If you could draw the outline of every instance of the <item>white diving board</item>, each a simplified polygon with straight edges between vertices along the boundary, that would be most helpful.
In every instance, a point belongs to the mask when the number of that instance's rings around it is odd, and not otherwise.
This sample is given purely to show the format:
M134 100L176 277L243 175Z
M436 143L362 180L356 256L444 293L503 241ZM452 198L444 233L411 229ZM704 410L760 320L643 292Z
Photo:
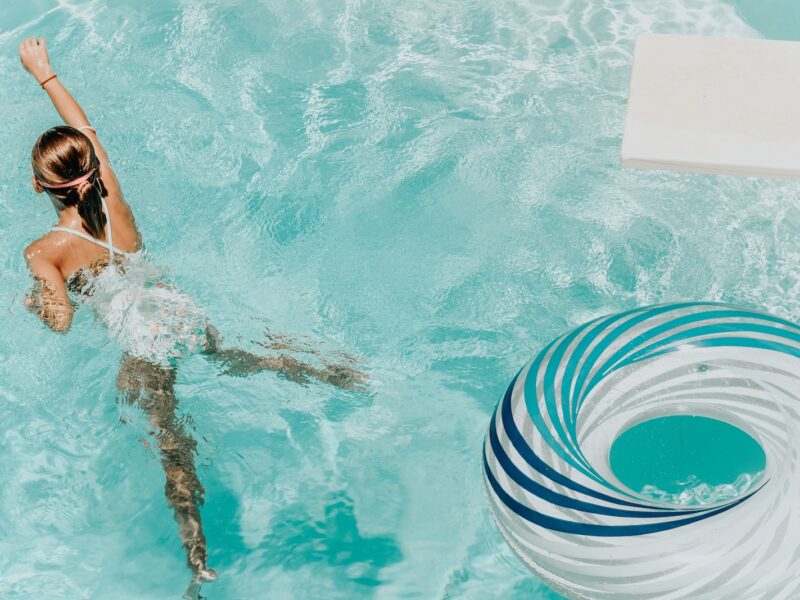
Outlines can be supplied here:
M800 42L645 34L638 38L635 49L627 114L621 152L622 167L784 178L800 178Z

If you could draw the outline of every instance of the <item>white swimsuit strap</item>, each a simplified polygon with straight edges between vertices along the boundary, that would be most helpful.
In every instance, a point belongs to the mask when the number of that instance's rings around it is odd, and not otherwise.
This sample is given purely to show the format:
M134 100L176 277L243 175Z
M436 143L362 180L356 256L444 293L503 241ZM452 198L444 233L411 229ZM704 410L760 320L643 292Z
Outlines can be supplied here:
M113 240L111 231L110 216L105 200L101 197L102 206L106 217L106 227L105 227L107 242L95 238L82 231L73 228L62 226L51 227L51 231L68 233L79 237L102 247L108 251L113 258L114 253L125 255L129 254L127 252L117 249L113 245Z
M101 240L94 238L82 231L73 228L62 226L55 226L50 229L52 231L68 233L84 239L104 248L112 254L119 251L115 249L107 243Z

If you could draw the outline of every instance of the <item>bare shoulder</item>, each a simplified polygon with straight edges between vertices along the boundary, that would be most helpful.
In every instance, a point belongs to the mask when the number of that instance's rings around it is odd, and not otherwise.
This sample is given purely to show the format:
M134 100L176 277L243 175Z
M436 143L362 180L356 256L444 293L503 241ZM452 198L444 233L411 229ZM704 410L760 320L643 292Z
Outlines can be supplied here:
M49 253L50 243L44 238L48 237L45 235L28 244L23 251L23 255L26 261L29 262L33 259Z
M120 192L119 194L110 193L106 199L111 218L115 245L127 251L138 251L141 247L141 236L139 232L133 212L128 204Z
M56 232L48 232L26 246L23 252L23 256L29 265L34 261L39 262L43 262L55 264L58 255L59 237Z
M115 214L118 214L123 217L132 220L133 218L133 214L131 209L120 190L118 190L118 193L110 193L105 197L108 208Z

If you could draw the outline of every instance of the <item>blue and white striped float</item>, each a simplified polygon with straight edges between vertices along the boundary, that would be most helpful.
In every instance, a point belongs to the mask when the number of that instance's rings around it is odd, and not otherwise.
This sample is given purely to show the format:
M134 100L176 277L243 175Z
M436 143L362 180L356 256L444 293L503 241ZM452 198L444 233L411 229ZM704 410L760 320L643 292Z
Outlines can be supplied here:
M721 304L683 303L642 308L593 320L553 341L516 375L493 415L484 446L484 480L493 517L511 548L541 578L567 597L594 599L800 599L800 472L798 468L800 432L800 326L768 314ZM705 506L683 506L660 503L623 486L609 466L609 450L614 440L628 428L649 419L676 414L702 415L731 423L751 435L762 447L767 459L763 476L753 488L733 500Z

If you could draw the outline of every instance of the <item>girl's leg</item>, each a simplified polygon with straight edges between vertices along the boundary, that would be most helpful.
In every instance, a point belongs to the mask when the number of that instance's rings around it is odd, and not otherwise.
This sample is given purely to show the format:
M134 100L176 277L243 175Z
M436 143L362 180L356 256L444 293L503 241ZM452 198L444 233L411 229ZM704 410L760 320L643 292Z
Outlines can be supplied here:
M179 526L179 532L186 554L188 564L196 578L208 580L216 578L214 571L207 568L206 540L203 530L199 508L203 503L204 489L197 476L194 463L196 443L186 430L183 421L176 416L177 399L174 393L175 369L164 367L141 358L126 356L122 361L117 380L117 387L124 395L127 402L140 406L147 414L160 451L161 461L166 477L165 495Z
M366 379L364 373L345 365L331 365L323 362L323 368L314 367L285 354L271 357L262 356L237 348L222 348L220 335L212 325L207 330L208 343L204 353L209 359L221 364L226 374L241 376L245 376L267 370L275 372L289 380L304 385L313 379L351 391L364 391ZM292 348L285 345L276 345L275 348Z

